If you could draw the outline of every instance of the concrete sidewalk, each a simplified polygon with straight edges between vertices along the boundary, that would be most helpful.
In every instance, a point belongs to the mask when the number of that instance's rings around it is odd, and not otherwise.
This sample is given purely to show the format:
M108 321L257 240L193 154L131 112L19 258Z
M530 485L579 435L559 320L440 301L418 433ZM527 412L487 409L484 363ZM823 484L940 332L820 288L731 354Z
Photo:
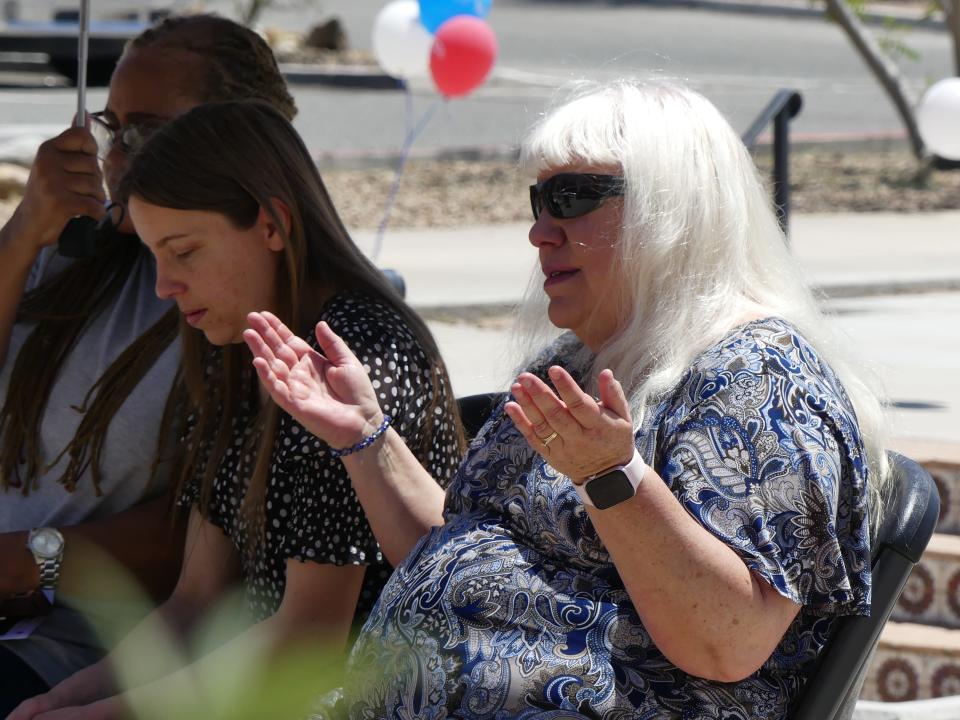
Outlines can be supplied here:
M960 211L916 214L848 214L794 215L791 230L791 247L813 283L831 295L826 308L836 313L840 326L881 379L892 404L893 433L907 444L917 439L960 446L960 259ZM520 298L528 280L536 271L536 253L527 240L527 223L456 229L388 231L377 265L398 269L407 283L407 299L429 319L452 372L455 393L461 395L507 387L516 359L509 354L509 307ZM355 233L358 243L368 252L374 245L373 233Z
M833 296L856 296L938 290L960 290L960 211L921 213L850 213L794 215L791 220L790 246L812 281ZM448 229L387 230L377 264L397 269L407 281L407 299L414 307L467 306L516 303L536 264L536 252L527 239L529 223L520 223ZM375 233L355 232L355 239L368 254L374 246Z

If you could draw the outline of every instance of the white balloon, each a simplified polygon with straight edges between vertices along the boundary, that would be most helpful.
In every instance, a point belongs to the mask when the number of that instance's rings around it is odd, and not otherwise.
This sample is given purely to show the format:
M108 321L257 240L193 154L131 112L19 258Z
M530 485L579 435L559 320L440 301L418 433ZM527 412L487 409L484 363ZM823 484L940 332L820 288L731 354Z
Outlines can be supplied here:
M917 123L920 134L928 150L937 156L950 160L960 160L960 78L954 77L941 80L930 87L922 97L916 111Z
M372 47L375 58L383 70L393 77L409 80L421 78L429 78L429 60L434 38L420 22L419 0L395 0L382 8L374 22L372 38Z

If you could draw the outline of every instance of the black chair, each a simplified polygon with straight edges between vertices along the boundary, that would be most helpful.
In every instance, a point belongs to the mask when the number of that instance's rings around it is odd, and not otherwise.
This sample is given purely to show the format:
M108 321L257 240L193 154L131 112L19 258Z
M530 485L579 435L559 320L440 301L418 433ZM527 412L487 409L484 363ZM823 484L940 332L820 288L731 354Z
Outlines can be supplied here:
M851 717L880 634L895 606L904 586L932 536L939 517L940 504L938 491L932 477L922 466L905 456L891 452L888 456L895 479L892 495L887 502L884 521L874 542L872 565L872 604L870 617L844 617L837 620L830 640L820 656L803 693L794 703L789 716L792 720L846 720ZM468 439L473 438L504 395L500 393L486 393L457 399Z
M906 457L892 452L887 455L897 480L894 486L894 495L888 500L883 523L874 542L872 568L872 604L870 617L844 617L837 621L828 644L823 651L803 693L794 704L790 716L791 720L845 720L851 717L881 632L895 606L904 586L932 536L939 517L940 506L939 495L932 477L921 465Z
M506 393L491 392L461 397L457 399L460 414L466 438L469 442L475 437L487 419Z
M402 299L406 297L406 286L403 278L396 270L384 268L381 271L387 281L399 295Z

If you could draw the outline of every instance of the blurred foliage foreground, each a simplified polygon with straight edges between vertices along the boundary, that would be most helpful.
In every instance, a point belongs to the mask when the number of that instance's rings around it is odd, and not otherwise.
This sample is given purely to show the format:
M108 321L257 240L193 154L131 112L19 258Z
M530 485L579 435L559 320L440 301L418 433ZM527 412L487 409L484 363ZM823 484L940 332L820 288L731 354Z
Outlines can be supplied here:
M239 589L209 609L187 638L182 638L159 622L153 623L145 641L120 653L113 668L119 690L125 690L131 717L137 720L303 720L316 710L319 699L342 683L343 652L305 643L280 655L267 651L266 637L253 637L238 648L234 642L229 653L219 653L215 663L196 662L240 635L252 624ZM71 562L82 563L88 583L68 600L85 612L108 649L117 644L131 627L153 607L150 600L124 570L94 546L71 547ZM176 680L153 686L149 682L163 676L162 669L178 669L192 665L193 670L176 673Z

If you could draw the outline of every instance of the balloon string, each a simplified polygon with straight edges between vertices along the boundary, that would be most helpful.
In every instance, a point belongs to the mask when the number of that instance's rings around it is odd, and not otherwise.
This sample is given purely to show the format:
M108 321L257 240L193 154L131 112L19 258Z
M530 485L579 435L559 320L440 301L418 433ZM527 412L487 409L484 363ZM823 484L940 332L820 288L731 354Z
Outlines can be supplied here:
M409 136L413 127L413 115L414 111L413 102L413 94L408 83L403 81L404 96L405 102L405 137Z
M440 104L440 99L435 100L425 112L415 126L412 122L413 115L412 94L409 88L405 83L406 103L406 125L407 131L400 155L390 191L388 195L383 216L379 226L371 256L372 261L376 261L382 248L384 234L389 223L393 206L395 202L406 163L413 143L422 132Z

